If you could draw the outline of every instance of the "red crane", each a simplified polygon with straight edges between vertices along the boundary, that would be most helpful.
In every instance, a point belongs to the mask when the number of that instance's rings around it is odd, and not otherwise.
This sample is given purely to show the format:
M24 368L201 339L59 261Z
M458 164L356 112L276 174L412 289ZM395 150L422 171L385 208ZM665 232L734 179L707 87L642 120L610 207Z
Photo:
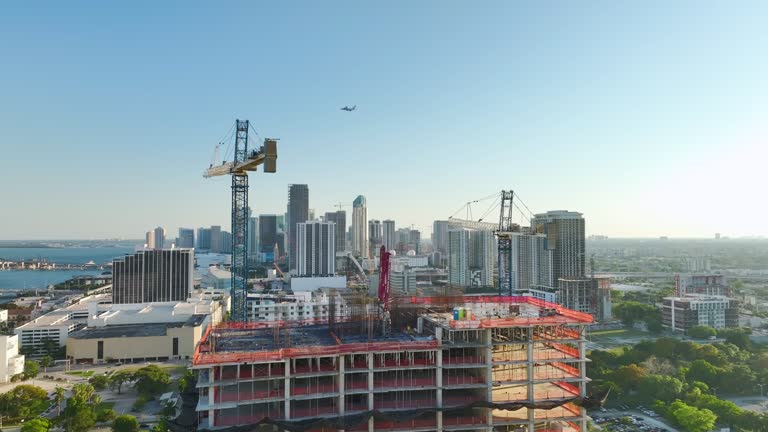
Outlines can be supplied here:
M379 303L385 312L389 312L390 284L390 253L386 250L385 246L381 246L380 253L380 273L378 291L378 295Z

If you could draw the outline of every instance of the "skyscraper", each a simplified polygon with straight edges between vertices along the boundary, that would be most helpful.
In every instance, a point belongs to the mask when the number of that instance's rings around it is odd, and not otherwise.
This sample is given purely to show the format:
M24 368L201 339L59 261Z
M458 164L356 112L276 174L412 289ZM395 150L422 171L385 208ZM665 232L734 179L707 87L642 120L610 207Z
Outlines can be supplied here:
M221 253L226 254L232 254L232 234L227 231L221 231Z
M335 234L336 252L346 251L346 232L347 228L346 221L346 212L342 210L334 212L329 212L325 213L325 219L327 222L331 222L335 223L336 230Z
M288 213L287 230L289 246L289 270L296 270L296 224L306 222L309 218L308 195L309 197L308 185L304 184L290 184L288 192Z
M249 256L249 260L256 261L258 257L259 249L259 218L251 216L248 222L248 240L247 245Z
M209 251L211 247L211 232L210 228L198 228L197 232L196 245L196 249L200 250Z
M299 277L308 276L330 276L335 274L335 224L331 222L309 221L297 224L297 273Z
M447 253L448 237L448 231L450 226L448 221L442 220L433 222L432 240L433 248L438 252L445 254Z
M158 227L154 229L154 245L151 247L157 249L161 249L164 247L165 243L165 229L161 227Z
M449 284L466 287L484 287L493 285L493 279L495 248L495 240L492 232L468 229L462 229L448 230L449 254Z
M420 231L416 230L410 230L409 237L409 248L417 253L417 254L421 252L421 238Z
M360 194L353 202L352 229L353 236L352 240L353 244L353 251L355 255L364 258L368 258L368 238L367 215L367 205L365 197Z
M274 251L275 246L278 240L277 237L278 230L277 225L277 215L272 215L263 214L259 216L259 237L260 249L259 251L265 261L272 261L276 258L272 254Z
M380 220L368 220L368 228L369 250L369 256L372 257L376 256L378 253L382 243L382 226Z
M382 226L382 242L385 247L387 251L391 251L396 248L395 221L387 219L383 221Z
M113 285L112 290L113 304L160 302L175 302L187 300L193 285L194 255L194 249L155 249L139 251L132 255L124 256L113 261Z
M178 230L178 238L176 246L180 248L194 248L194 229L180 228Z
M210 231L210 253L223 253L222 240L222 235L221 226L215 226L211 226Z
M154 230L146 232L145 237L145 247L148 249L154 249L155 247L155 243Z
M535 215L531 222L531 226L535 231L546 235L548 249L553 250L553 283L557 284L558 279L562 278L583 277L585 269L585 221L580 213L563 210L557 210Z
M542 234L535 235L513 232L511 236L511 263L509 267L512 284L513 295L520 290L527 290L534 286L557 287L557 283L553 278L552 268L553 264L553 251L548 249L546 236ZM506 295L511 293L503 292L502 294Z

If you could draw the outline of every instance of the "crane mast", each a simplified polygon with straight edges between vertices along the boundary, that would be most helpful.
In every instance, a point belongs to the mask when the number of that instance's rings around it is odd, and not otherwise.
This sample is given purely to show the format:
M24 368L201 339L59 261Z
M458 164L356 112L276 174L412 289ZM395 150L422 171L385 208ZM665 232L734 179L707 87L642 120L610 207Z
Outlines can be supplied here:
M248 252L247 248L248 212L248 178L247 171L232 172L232 212L231 216L232 238L231 288L232 310L231 318L235 321L246 322L246 297L248 273ZM244 162L248 153L248 137L249 121L236 120L236 129L234 159L235 165Z
M235 144L233 161L216 166L211 165L202 175L207 178L224 175L232 175L231 193L232 207L231 219L232 235L231 293L232 307L231 320L241 322L247 321L246 298L248 273L248 250L247 246L248 232L248 171L256 171L258 165L264 164L264 173L276 173L277 146L275 139L265 139L263 144L259 149L249 152L248 143L250 124L248 120L242 121L238 119L235 126Z
M512 219L512 210L514 193L512 190L506 191L502 190L501 194L499 226L496 232L498 252L498 273L499 295L513 295L513 281L511 273L512 261L512 238L511 234L514 229Z

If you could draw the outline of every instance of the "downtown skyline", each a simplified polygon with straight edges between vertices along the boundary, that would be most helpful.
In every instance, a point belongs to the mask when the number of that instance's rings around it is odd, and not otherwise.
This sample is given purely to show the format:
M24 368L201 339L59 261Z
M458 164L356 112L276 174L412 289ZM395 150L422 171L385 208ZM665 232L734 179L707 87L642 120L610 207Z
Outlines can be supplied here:
M394 219L399 227L414 225L428 239L433 220L444 220L468 201L508 188L517 191L533 212L564 209L585 214L586 233L622 237L695 237L768 235L768 227L759 216L732 222L734 212L763 215L768 206L759 196L768 130L767 60L757 55L768 40L761 27L768 5L759 2L705 7L687 0L671 5L661 1L632 6L600 1L587 6L562 3L554 10L543 5L496 3L485 8L436 3L385 8L351 3L275 7L238 3L236 9L201 5L183 9L147 3L151 15L75 2L39 10L26 5L8 6L0 20L0 36L10 42L0 48L9 65L0 72L3 84L0 123L5 185L0 222L0 240L140 238L149 227L163 226L172 234L180 227L220 226L228 231L231 210L229 179L203 179L201 173L211 162L214 146L237 118L250 120L262 137L280 137L277 174L250 176L250 204L255 214L284 214L288 184L309 184L311 208L319 215L364 194L370 219ZM250 47L238 70L225 66L240 59L239 45ZM345 105L358 105L353 113L338 110Z

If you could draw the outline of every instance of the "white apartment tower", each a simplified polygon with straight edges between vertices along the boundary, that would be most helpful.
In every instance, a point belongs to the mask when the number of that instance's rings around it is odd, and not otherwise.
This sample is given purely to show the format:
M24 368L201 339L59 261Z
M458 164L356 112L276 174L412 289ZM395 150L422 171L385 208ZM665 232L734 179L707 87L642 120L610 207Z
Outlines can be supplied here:
M301 277L308 276L331 276L335 274L335 259L336 249L335 236L336 224L332 222L310 221L296 224L297 254L296 253L297 262L297 275Z
M386 248L387 251L391 251L395 249L396 245L396 240L395 221L390 219L382 221L382 243Z
M449 275L449 284L467 287L493 286L493 279L495 252L495 240L492 232L462 228L448 231Z
M365 197L360 194L353 202L352 227L352 231L353 253L357 256L364 258L369 258L368 251L368 240L367 203Z

